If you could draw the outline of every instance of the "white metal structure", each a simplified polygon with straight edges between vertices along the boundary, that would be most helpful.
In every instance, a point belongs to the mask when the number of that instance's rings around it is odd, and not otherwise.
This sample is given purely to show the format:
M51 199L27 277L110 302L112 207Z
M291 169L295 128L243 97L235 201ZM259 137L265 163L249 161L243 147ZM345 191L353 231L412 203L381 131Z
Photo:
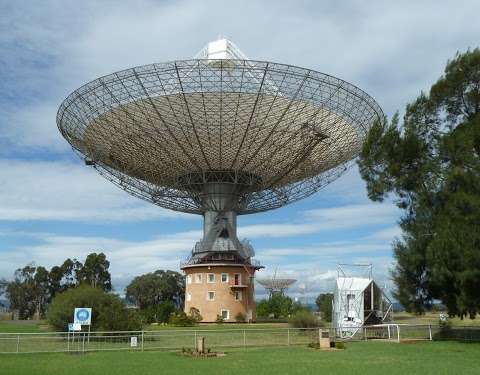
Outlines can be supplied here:
M232 60L248 60L248 57L231 41L225 38L221 37L214 41L210 42L205 46L196 54L194 58L198 59L227 60L231 59Z
M337 329L337 335L343 338L353 337L363 325L381 324L392 320L392 303L375 282L372 277L372 265L353 265L353 267L364 271L362 275L358 276L353 276L344 272L349 265L338 265L338 275L335 287L333 305L333 321L334 325Z

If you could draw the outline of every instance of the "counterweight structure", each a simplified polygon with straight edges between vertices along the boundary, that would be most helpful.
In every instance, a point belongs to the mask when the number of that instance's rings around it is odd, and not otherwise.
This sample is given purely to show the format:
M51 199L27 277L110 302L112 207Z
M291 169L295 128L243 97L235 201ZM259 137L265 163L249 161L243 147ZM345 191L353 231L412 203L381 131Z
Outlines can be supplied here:
M99 78L81 87L68 96L58 109L57 122L60 132L85 161L110 181L131 194L168 209L203 215L204 219L203 239L197 243L183 268L187 274L207 274L201 265L212 267L216 265L241 267L246 282L260 266L253 261L254 251L248 242L239 240L236 233L237 215L255 213L280 207L311 195L340 176L358 154L368 131L374 122L383 120L383 113L375 101L359 88L340 79L311 70L273 62L249 60L230 40L220 39L208 44L194 59L151 64L128 69ZM244 294L248 294L247 319L254 319L253 283L249 282ZM215 314L234 319L223 310ZM233 289L229 295L239 297ZM231 270L225 270L233 278Z

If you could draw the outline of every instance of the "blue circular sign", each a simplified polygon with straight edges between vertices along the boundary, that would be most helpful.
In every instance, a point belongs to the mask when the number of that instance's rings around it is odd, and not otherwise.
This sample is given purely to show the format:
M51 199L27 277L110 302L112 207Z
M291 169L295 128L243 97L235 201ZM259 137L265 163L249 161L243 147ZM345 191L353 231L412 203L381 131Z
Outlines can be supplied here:
M86 321L88 320L90 315L88 310L84 309L80 309L79 311L78 309L76 316L79 321Z

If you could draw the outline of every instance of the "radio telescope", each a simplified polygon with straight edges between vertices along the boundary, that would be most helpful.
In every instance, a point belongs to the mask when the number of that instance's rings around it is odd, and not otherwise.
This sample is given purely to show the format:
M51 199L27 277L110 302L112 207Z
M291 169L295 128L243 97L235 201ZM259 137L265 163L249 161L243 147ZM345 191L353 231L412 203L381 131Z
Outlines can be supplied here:
M368 94L348 82L313 70L272 62L250 60L228 39L220 39L207 44L194 59L151 64L123 70L91 81L70 94L60 106L57 116L57 125L62 135L89 165L95 168L101 175L129 193L159 206L204 217L203 238L195 245L191 255L182 268L188 275L195 270L201 275L201 267L231 266L245 269L244 280L249 279L260 266L253 261L254 251L248 242L238 240L236 232L236 216L275 209L311 195L343 174L359 152L370 127L384 116L381 109ZM253 320L253 283L249 283L245 292L251 298L243 298L247 316ZM206 320L230 316L233 309L225 308L202 314ZM186 308L200 305L193 297L190 303L188 283Z
M285 290L286 290L297 281L296 279L280 278L277 277L277 270L276 270L271 278L262 279L258 279L257 282L263 286L267 290L269 294L269 299L275 294L284 294Z

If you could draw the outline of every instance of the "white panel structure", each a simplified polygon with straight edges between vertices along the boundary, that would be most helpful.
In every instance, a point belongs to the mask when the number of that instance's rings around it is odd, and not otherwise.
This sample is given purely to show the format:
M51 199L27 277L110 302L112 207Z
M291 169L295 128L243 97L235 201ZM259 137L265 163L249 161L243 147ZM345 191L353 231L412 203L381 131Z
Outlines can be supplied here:
M354 267L367 268L367 275L362 277L346 275L344 270L346 265L338 265L338 275L335 286L333 305L333 321L334 325L337 330L337 335L343 338L353 337L363 325L381 324L392 320L392 303L375 282L372 277L371 265L354 265Z

